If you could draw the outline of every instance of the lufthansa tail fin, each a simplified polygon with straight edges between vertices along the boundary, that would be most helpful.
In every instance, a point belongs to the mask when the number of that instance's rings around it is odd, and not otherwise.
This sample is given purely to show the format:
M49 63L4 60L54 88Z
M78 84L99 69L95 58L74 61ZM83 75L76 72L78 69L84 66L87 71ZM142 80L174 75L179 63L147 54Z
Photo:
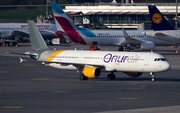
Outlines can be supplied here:
M152 23L153 29L154 31L161 30L175 30L175 29L165 18L155 5L148 5L149 12L150 16L150 19Z
M28 22L29 30L30 35L31 47L33 50L48 50L49 49L46 44L42 36L38 30L34 22L35 21L30 20L26 21Z

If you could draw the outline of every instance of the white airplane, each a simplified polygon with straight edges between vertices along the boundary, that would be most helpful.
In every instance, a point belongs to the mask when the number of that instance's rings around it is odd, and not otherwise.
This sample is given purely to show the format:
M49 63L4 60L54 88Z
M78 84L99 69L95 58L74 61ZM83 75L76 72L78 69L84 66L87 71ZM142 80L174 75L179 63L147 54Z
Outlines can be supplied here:
M17 42L25 41L26 40L27 42L29 35L28 24L26 23L0 23L0 39L4 39L5 41L4 40L5 45L10 45L10 39L12 43L12 45L16 46L17 44ZM51 39L56 38L56 35L51 31L57 31L56 25L51 23L44 23L40 24L36 24L37 27L45 40L53 40Z
M118 71L123 72L130 76L134 77L138 77L142 75L142 73L149 72L152 77L152 81L156 81L154 77L155 73L166 71L170 69L171 68L171 64L169 63L165 57L159 54L150 52L125 52L103 51L99 51L77 50L50 50L45 43L41 35L37 29L33 21L29 20L28 22L29 26L30 38L31 43L32 51L25 52L24 56L25 55L29 55L28 56L36 61L40 61L47 66L49 66L60 69L77 70L80 74L80 80L86 80L89 78L95 78L99 76L100 76L101 72L102 69L106 69L104 70L111 73L107 75L107 79L113 80L116 78L115 74L113 73ZM24 60L20 59L20 63Z
M171 26L169 22L168 22L162 14L157 8L155 5L149 5L148 7L150 15L150 18L152 22L153 28L156 31L149 31L143 32L144 35L156 38L157 39L169 42L173 44L179 45L180 43L180 30L178 30Z
M131 48L151 50L156 46L172 46L172 43L152 38L152 37L145 36L145 35L141 33L145 31L139 30L126 30L129 36L128 40L124 35L124 34L122 30L93 30L87 29L80 27L75 26L68 17L59 5L55 2L51 2L51 4L53 12L55 18L55 22L57 27L58 32L56 32L57 37L62 38L63 36L65 40L71 41L87 45L89 45L93 43L97 43L98 45L113 46L120 46L121 51L122 49L122 47L127 47L127 46Z

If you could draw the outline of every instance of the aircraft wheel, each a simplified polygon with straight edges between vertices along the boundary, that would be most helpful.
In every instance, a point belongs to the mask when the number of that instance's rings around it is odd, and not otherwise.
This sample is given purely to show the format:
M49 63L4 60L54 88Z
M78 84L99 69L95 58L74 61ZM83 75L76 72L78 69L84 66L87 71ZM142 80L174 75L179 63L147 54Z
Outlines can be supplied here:
M153 81L151 82L155 82L155 74L151 72L150 73L151 77L152 76L151 80Z
M155 78L152 78L152 82L155 82Z
M118 50L119 51L124 51L124 49L121 45Z
M107 77L108 80L115 80L116 78L115 74L108 74Z
M17 46L19 44L17 42L13 42L12 44L13 46Z
M8 41L6 41L5 44L5 46L10 46L10 42Z
M131 48L130 47L126 47L126 51L129 51L127 52L131 51Z
M79 76L80 81L81 80L88 80L88 77L87 77L82 74Z

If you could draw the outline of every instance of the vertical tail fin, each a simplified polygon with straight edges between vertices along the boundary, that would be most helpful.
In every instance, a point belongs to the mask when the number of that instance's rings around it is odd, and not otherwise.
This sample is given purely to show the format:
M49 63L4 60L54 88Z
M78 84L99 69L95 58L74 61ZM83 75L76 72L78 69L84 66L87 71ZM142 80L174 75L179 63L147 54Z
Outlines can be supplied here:
M175 30L175 29L165 18L155 5L148 5L148 7L150 15L150 19L152 23L153 29L153 30L157 31L155 30Z
M56 26L58 30L59 31L65 32L68 36L68 38L66 37L63 38L70 39L75 42L78 42L82 44L86 44L86 43L82 37L80 33L80 32L84 34L86 36L88 35L86 34L91 34L93 33L85 29L83 29L83 30L74 25L74 24L62 9L56 2L51 2L51 6L53 11L54 19L55 17ZM56 34L58 37L62 37L62 35L58 34L58 32L56 32Z
M58 30L65 31L66 32L71 31L75 31L77 29L75 25L74 24L62 9L56 2L51 2L51 5L55 19L57 25L56 25Z
M28 21L29 30L30 36L31 46L33 50L45 50L49 49L46 44L43 38L37 28L35 23L33 22L35 21L29 20Z

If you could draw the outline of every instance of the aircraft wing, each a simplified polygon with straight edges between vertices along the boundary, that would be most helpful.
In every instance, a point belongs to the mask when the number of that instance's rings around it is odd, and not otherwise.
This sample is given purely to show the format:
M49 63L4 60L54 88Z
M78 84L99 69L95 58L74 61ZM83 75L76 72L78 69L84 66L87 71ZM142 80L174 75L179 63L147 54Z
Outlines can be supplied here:
M13 32L12 30L11 36L15 36L19 35L23 36L21 35L29 36L29 32L25 30L14 30Z
M55 63L63 65L72 65L76 67L78 69L79 69L86 66L93 66L101 68L102 69L107 67L103 65L94 65L94 63L73 63L65 62L57 61L59 62L53 61L49 61L51 62L46 61L42 63L47 65L48 64ZM10 52L6 52L6 54L17 55L18 58L20 54L20 56L25 56L27 56L25 57L30 56L31 58L34 57L38 57L34 54L30 54L29 52L21 53ZM25 61L30 61L26 59L19 58L20 59L20 63L24 62Z
M125 39L125 41L121 43L129 44L127 45L133 48L138 48L146 50L150 50L154 49L155 45L154 42L143 40L136 38L130 37L124 29L123 30L122 28Z
M68 34L66 32L58 30L58 31L55 32L62 35L67 35L68 37Z
M52 33L55 34L55 31L47 30L42 30L48 33Z
M143 41L136 39L130 37L124 29L123 27L122 29L125 39L125 43L139 44L139 43Z
M153 37L157 39L169 42L176 44L179 44L180 42L180 38L179 38L172 36L169 35L161 32L145 32L144 34L147 36Z
M7 39L7 37L13 37L14 38L16 36L21 35L19 36L29 37L29 33L30 34L28 30L20 30L16 29L18 30L12 30L8 32L4 31L1 32L1 35ZM54 34L55 37L55 32L53 31L47 30L43 30L41 31L42 35L48 37L46 36L51 37L53 37L50 35Z
M3 39L14 39L14 37L19 35L22 36L29 36L29 32L28 32L24 30L2 30L0 31L1 33L1 37L0 38Z
M49 62L47 61L44 63L48 64L47 63L51 64L49 63L54 63L66 65L74 65L76 67L82 67L89 66L93 66L101 68L102 68L106 67L103 65L96 65L93 63L73 63L65 62L57 61L59 62L53 61Z

